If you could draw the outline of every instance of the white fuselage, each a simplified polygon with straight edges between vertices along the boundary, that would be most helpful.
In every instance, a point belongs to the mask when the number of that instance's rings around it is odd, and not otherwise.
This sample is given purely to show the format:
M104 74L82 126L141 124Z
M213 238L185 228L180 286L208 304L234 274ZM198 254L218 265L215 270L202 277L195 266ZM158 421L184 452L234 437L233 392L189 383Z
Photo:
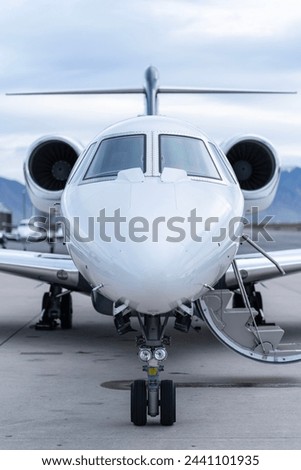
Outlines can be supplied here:
M94 140L96 149L103 141L117 136L145 135L145 168L122 169L115 177L85 178L94 155L88 150L74 170L63 194L61 205L63 215L68 221L68 249L78 269L93 288L98 287L101 294L116 302L121 302L142 313L160 314L197 299L221 278L228 268L236 253L238 245L237 235L241 233L242 225L239 220L243 213L243 197L239 187L216 155L210 154L220 178L190 176L181 168L160 167L159 135L191 137L202 140L209 150L208 138L186 123L156 116L131 119L107 129Z

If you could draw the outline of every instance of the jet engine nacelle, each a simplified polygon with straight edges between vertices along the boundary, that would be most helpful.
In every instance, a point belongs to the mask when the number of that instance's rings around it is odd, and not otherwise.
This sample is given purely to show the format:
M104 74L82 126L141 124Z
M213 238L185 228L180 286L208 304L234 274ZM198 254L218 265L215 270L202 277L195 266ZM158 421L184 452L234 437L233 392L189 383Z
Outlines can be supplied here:
M27 157L24 166L24 171L28 192L31 200L33 204L39 211L46 212L55 204L60 202L61 196L69 175L78 157L83 149L82 145L74 141L64 137L54 136L44 136L33 143L29 149Z
M250 212L252 207L257 207L259 211L266 209L272 203L278 187L280 175L280 163L276 151L269 141L257 136L247 135L241 135L233 138L221 144L221 147L226 155L235 173L243 193L245 201L245 213Z

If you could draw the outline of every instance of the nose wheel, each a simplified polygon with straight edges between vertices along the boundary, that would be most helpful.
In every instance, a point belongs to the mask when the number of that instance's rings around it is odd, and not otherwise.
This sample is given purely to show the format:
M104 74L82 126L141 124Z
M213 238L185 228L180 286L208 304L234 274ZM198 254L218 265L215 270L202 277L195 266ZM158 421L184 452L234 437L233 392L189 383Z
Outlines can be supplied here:
M169 338L163 335L170 315L166 315L162 325L160 316L144 315L144 324L140 315L138 314L139 320L143 335L137 338L138 352L139 359L144 363L143 369L147 374L147 380L135 380L131 386L131 420L134 425L141 426L145 425L147 421L147 415L154 417L160 415L160 421L163 426L172 426L176 420L176 391L175 386L172 380L166 380L160 381L159 377L159 373L164 370L162 362L167 358L167 352L165 347L169 342Z
M137 426L143 426L147 424L148 404L148 393L146 381L142 380L135 380L131 385L131 422ZM160 410L160 424L166 426L172 426L176 421L176 390L174 382L171 380L162 380L158 392L160 391L160 397L158 397L158 403Z
M137 426L142 426L146 424L147 420L147 395L146 382L143 380L135 380L131 385L131 421Z
M176 422L176 390L174 382L171 380L162 380L160 387L160 419L161 425L169 426Z

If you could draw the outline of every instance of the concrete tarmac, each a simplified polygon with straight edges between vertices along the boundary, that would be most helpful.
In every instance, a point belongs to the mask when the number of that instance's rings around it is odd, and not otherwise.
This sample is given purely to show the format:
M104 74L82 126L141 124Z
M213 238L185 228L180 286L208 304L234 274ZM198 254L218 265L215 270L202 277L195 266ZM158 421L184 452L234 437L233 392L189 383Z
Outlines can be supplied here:
M93 310L89 298L78 294L73 294L74 312L74 326L73 330L37 331L33 328L40 309L41 297L47 286L37 286L35 282L0 274L1 297L0 340L1 405L0 410L0 449L218 449L301 449L301 363L278 365L261 364L239 356L218 342L202 323L202 331L192 330L187 334L176 332L170 324L168 333L173 337L163 377L175 380L177 384L177 423L171 427L161 427L158 418L150 419L146 427L140 428L130 424L129 407L130 395L128 385L133 379L145 377L136 355L135 332L122 337L117 337L111 318L100 315ZM275 319L287 331L288 337L301 341L301 274L267 282L262 289L268 320Z

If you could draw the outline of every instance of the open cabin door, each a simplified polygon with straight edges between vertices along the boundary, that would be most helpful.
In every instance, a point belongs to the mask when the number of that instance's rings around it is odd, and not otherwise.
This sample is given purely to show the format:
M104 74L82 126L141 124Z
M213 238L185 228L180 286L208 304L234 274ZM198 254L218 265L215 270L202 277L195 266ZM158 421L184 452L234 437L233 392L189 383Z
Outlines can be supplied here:
M232 302L233 292L226 289L220 290L216 289L205 294L197 303L201 316L207 324L209 328L219 340L237 352L248 358L267 363L288 363L301 361L301 344L293 343L281 343L285 332L280 326L272 323L263 323L257 324L256 319L258 312L253 308L231 308Z

